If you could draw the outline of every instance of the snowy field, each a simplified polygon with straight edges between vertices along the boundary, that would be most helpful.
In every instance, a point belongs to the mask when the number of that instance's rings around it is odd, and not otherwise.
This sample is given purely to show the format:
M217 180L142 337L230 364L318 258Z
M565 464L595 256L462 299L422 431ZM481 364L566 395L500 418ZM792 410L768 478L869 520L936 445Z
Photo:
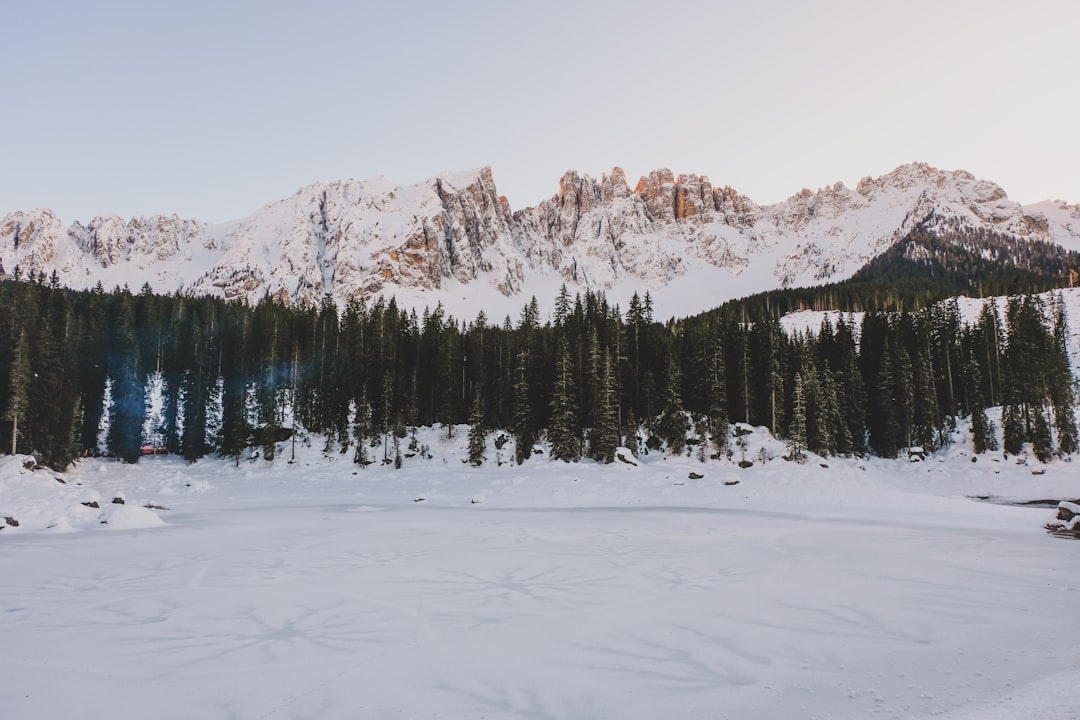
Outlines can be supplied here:
M981 457L975 464L958 449L924 463L831 459L798 465L779 460L780 448L759 430L748 437L749 469L723 462L645 456L637 466L553 463L539 455L525 465L472 469L460 463L464 434L434 449L435 459L360 470L346 459L325 460L314 448L302 448L296 464L207 460L190 467L174 458L152 457L134 467L104 460L85 461L66 474L23 470L18 458L0 458L0 514L19 521L0 530L0 706L7 718L266 718L569 718L942 718L950 720L1080 716L1080 543L1046 534L1052 508L1008 505L1007 501L1080 497L1080 464L1059 462L1040 468Z

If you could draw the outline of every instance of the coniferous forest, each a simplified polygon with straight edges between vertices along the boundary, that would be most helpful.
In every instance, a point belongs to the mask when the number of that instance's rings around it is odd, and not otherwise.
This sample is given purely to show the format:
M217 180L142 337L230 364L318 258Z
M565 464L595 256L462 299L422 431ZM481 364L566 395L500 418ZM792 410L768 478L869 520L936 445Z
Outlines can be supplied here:
M524 462L540 437L550 441L552 459L613 461L617 447L696 454L704 460L733 457L732 422L760 425L786 440L792 460L811 453L893 457L913 444L931 450L946 444L958 418L971 417L974 450L1019 453L1027 442L1041 459L1077 450L1074 385L1068 366L1066 320L1063 304L1028 294L1012 296L1002 314L988 300L974 325L963 324L956 301L930 302L914 309L869 307L857 324L850 313L805 335L783 333L778 317L791 299L787 290L738 302L686 319L657 322L648 293L619 308L601 293L559 294L551 318L541 318L535 297L516 318L451 318L439 307L418 313L381 300L338 307L327 297L319 307L288 307L268 296L254 307L206 297L166 296L123 289L76 292L40 278L0 282L0 430L4 452L34 453L40 462L61 469L82 455L104 453L135 463L148 447L196 461L207 455L274 461L290 436L325 437L325 452L343 454L360 464L401 461L399 444L418 426L438 426L449 435L468 425L470 462L483 464L492 429L515 439L516 462ZM1001 405L1003 448L984 410ZM160 406L151 414L149 398L160 397Z

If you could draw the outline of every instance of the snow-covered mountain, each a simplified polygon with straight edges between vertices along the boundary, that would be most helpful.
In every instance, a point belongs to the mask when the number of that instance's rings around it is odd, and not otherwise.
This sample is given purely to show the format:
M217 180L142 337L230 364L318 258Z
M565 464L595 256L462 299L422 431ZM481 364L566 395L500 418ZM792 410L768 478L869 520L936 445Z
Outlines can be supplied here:
M531 294L548 300L564 281L570 289L603 289L617 303L635 292L651 291L658 315L683 314L711 307L731 298L780 287L820 284L844 279L920 224L948 223L1080 248L1080 207L1053 201L1025 207L1010 200L999 186L961 171L944 171L916 162L878 178L864 178L853 190L840 183L815 191L805 190L778 204L761 206L729 187L714 187L706 177L655 170L631 188L619 167L598 178L566 172L554 197L515 213L497 191L490 168L435 177L415 185L397 186L383 177L313 184L240 220L214 225L167 215L130 219L106 216L66 225L48 209L9 213L0 223L0 260L6 273L57 273L62 283L75 288L149 285L158 292L209 293L256 301L268 292L293 302L316 303L328 292L340 304L355 296L395 295L402 304L420 306L441 302L458 317L470 317L482 308L492 317L516 313Z

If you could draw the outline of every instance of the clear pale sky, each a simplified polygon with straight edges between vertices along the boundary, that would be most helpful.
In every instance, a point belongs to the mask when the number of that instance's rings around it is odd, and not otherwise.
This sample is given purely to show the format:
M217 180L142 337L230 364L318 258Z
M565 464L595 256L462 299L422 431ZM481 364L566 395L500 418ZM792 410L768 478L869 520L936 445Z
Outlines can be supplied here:
M551 196L568 168L597 176L619 164L633 180L657 167L708 175L715 185L731 185L761 204L779 201L801 190L883 173L915 159L946 169L963 169L1001 184L1012 198L1026 203L1054 197L1080 203L1080 4L1074 0L732 1L550 0L544 3L476 0L351 2L334 0L12 1L0 5L3 57L0 67L0 212L50 206L67 222L110 212L125 216L167 213L213 221L242 217L312 181L384 175L403 185L448 171L491 165L498 188L516 210Z

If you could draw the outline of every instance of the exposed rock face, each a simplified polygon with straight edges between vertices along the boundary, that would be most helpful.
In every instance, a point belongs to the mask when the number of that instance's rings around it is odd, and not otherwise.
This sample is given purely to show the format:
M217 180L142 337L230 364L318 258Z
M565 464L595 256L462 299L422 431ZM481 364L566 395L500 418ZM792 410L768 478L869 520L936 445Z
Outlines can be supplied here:
M961 224L1080 248L1080 207L1048 202L1026 209L1008 199L1001 187L961 171L950 172L915 163L849 188L839 183L816 191L804 190L776 205L760 206L729 187L715 187L707 177L656 170L641 178L632 191L620 167L597 179L571 171L560 178L557 194L533 207L513 213L498 193L490 169L441 176L412 186L395 186L384 178L313 184L240 220L213 226L168 215L128 220L108 215L66 227L48 209L12 213L0 220L0 260L9 275L17 265L23 274L56 271L63 283L76 287L150 284L155 290L208 293L255 302L268 292L288 302L317 303L329 293L340 305L357 296L403 294L433 306L482 289L509 301L502 308L489 308L489 316L521 305L531 283L543 280L585 288L669 294L688 313L736 296L777 287L828 282L845 278L918 225Z

